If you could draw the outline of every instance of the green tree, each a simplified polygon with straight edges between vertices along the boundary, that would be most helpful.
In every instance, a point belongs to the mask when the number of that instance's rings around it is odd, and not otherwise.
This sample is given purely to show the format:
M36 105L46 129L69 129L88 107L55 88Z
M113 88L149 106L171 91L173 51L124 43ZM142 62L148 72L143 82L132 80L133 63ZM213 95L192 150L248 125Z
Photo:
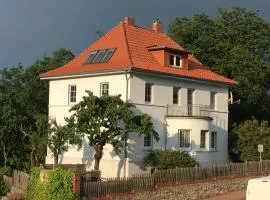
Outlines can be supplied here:
M32 142L30 142L35 140L35 145L39 141L44 143L41 138L38 140L37 133L38 129L35 116L48 113L48 81L41 81L39 78L39 74L63 65L73 58L74 56L71 52L65 49L59 49L53 53L50 57L45 56L41 59L37 60L34 64L26 68L20 65L12 68L5 68L0 70L0 151L0 160L3 161L4 165L10 165L14 168L23 168L27 167L27 163L35 156L31 156ZM45 153L43 149L41 154L37 153L41 156L39 162L43 162L45 157L44 156ZM26 132L29 137L24 137Z
M234 127L233 131L232 131L235 135L237 139L236 144L236 148L239 152L240 154L240 158L242 161L251 160L259 160L259 154L257 148L259 143L264 145L264 151L262 154L262 159L269 159L270 157L270 127L267 121L265 121L259 122L258 120L254 119L252 120L248 120L242 123L238 126Z
M48 125L49 126L48 131L48 147L52 153L54 158L54 164L57 165L58 165L59 155L60 155L62 151L67 151L68 149L68 143L70 139L75 138L71 135L75 132L70 131L70 130L67 125L63 125L63 126L58 124L55 119L50 119L50 121Z
M245 8L234 7L230 10L218 9L217 18L212 18L205 14L197 14L189 18L176 18L170 23L168 32L170 36L189 50L193 52L196 57L212 70L229 78L233 78L239 82L239 87L233 88L235 99L241 98L241 105L231 105L230 111L232 122L239 123L254 116L259 119L269 119L270 107L270 100L268 95L270 84L270 24L259 16L258 12L249 10Z
M86 91L88 96L84 96L82 101L72 107L69 111L73 113L69 119L67 119L69 127L73 129L73 132L84 137L85 134L89 141L89 145L95 149L94 159L95 157L95 170L99 170L99 164L102 157L103 147L107 144L111 144L113 147L115 152L118 154L123 146L121 139L126 137L127 131L133 131L140 135L145 135L152 134L155 140L159 140L158 133L154 129L153 122L152 124L151 119L147 114L141 115L136 115L134 112L134 107L131 103L126 103L118 96L104 96L100 97L94 96L92 92Z
M35 121L35 125L34 123L36 129L34 130L30 127L31 128L27 131L22 130L22 131L30 144L29 147L31 152L30 155L30 163L31 167L35 167L36 166L44 160L46 155L47 141L49 127L48 126L48 116L45 114L38 114L34 117Z

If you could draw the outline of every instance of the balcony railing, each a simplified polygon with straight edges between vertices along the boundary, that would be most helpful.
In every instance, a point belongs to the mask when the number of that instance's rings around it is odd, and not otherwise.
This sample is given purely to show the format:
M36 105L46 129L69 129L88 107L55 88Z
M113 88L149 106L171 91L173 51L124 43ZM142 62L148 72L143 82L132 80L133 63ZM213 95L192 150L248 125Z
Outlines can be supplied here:
M176 105L167 105L167 116L182 116L186 117L190 116L195 117L211 117L211 110L210 106L204 105L186 105L182 106Z

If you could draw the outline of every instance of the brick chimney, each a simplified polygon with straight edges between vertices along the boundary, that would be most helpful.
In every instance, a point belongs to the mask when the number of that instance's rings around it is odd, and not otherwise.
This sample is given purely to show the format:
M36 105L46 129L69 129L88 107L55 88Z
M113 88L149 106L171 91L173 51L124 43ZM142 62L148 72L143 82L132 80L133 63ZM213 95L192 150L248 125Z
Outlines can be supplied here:
M131 26L135 26L135 19L130 17L125 17L124 19L124 23Z
M163 33L163 28L161 22L157 19L153 21L152 26L152 30L154 30L156 32Z

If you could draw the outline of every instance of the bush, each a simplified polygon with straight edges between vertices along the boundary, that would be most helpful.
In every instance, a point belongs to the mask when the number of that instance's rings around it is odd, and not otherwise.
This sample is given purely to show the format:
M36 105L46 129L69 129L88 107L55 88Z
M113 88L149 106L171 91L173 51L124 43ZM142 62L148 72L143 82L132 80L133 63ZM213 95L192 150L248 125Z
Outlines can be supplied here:
M49 177L48 178L49 182L48 183L45 191L46 195L46 200L74 200L76 199L76 195L73 193L72 188L72 172L69 170L65 170L60 168L56 168L49 173Z
M33 168L31 173L31 177L27 188L27 199L32 200L75 200L77 196L73 193L72 188L72 172L68 170L57 168L49 172L48 179L43 182L41 182L40 177L40 168Z
M154 151L153 151L146 157L145 162L147 165L158 169L173 169L179 167L193 167L199 164L196 161L187 154L185 153L181 153L180 151L174 150L156 150Z
M0 175L0 196L5 196L9 191L9 187L8 186L4 181L3 175Z
M0 196L4 196L9 192L9 188L7 184L5 183L3 175L4 177L4 175L9 176L11 176L11 169L6 167L2 167L1 169L0 167Z

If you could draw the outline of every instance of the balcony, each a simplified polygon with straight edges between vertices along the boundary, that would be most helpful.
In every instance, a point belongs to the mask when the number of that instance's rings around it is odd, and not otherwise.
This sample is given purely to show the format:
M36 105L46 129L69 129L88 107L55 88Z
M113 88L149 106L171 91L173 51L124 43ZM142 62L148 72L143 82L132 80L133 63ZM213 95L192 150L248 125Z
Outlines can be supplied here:
M167 105L167 117L192 117L197 118L195 117L203 118L207 118L212 119L211 114L211 110L210 106L204 105L186 105L182 106L176 105Z

